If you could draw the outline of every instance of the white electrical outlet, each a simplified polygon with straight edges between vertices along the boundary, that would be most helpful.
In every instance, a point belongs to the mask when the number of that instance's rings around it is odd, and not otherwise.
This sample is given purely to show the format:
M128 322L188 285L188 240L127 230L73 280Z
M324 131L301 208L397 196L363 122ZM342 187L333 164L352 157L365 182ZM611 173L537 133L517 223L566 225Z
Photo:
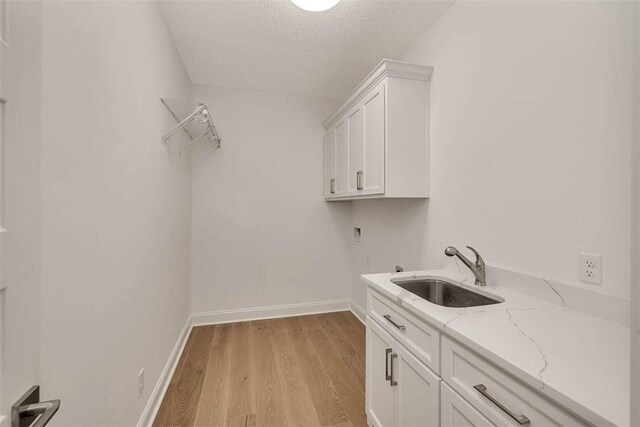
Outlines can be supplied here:
M579 253L579 275L580 281L598 285L602 285L602 257L601 255L585 253Z
M138 374L138 396L140 396L141 395L144 388L144 369L141 369L139 373Z

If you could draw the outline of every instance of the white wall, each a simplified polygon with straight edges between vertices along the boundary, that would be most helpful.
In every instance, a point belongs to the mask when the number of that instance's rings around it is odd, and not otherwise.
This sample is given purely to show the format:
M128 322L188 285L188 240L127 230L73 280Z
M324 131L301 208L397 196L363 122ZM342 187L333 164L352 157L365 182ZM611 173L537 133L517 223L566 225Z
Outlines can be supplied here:
M135 425L189 314L190 246L190 159L180 158L160 144L161 134L176 124L160 102L159 97L189 98L191 85L156 2L69 2L47 1L43 5L42 58L42 346L41 376L45 397L62 399L61 409L52 422L59 426ZM145 392L137 398L137 375L140 368L145 368Z
M322 197L322 129L320 124L337 104L336 100L249 90L194 85L194 97L210 103L216 125L223 139L223 147L215 152L205 149L195 151L193 159L192 258L192 313L315 302L348 298L350 285L350 248L348 238L351 205L325 203Z
M475 246L488 264L578 285L578 252L585 251L604 255L604 290L621 295L629 295L630 204L629 137L630 123L629 4L624 2L457 2L404 52L400 59L435 67L431 85L431 200L420 202L367 201L354 203L353 224L363 228L363 245L354 249L356 270L353 277L353 297L363 305L365 289L356 274L372 271L391 271L395 263L411 269L441 266L443 249L450 244Z
M640 260L640 3L634 2L632 8L632 13L630 19L632 29L630 42L634 49L632 56L633 60L631 66L633 81L633 91L636 95L632 102L632 111L634 116L631 146L632 147L630 159L632 176L631 198L632 202L631 217L631 260ZM640 425L640 263L632 262L630 266L631 286L631 325L636 326L630 328L631 342L631 406L631 425Z
M9 415L10 405L40 379L40 273L41 205L40 140L41 64L40 56L41 36L41 2L8 2L8 19L7 46L3 47L1 96L8 100L4 110L3 128L2 225L10 231L0 237L2 245L2 283L8 286L0 295L3 330L5 336L1 388L2 405L0 415Z

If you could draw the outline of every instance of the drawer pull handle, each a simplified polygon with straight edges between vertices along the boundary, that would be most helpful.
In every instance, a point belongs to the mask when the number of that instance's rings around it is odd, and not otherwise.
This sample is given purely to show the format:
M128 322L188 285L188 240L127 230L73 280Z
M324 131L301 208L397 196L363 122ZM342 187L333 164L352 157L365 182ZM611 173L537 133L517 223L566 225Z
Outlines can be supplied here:
M407 328L403 325L401 325L392 320L390 315L387 314L383 316L385 319L398 329L400 330L404 330Z
M385 354L385 379L386 381L390 381L392 378L390 374L389 373L389 355L392 351L392 349L391 348L387 348Z
M396 353L392 353L391 355L390 366L390 384L391 386L395 386L399 383L393 379L393 360L397 358L397 354Z
M356 178L356 183L357 190L363 190L364 188L362 182L363 175L363 171L361 170L359 171L357 171Z
M474 386L477 391L504 412L521 425L530 425L530 420L524 415L519 415L514 413L507 408L499 402L488 393L487 388L484 384L478 384Z
M335 194L335 178L331 178L333 179L330 179L330 194Z

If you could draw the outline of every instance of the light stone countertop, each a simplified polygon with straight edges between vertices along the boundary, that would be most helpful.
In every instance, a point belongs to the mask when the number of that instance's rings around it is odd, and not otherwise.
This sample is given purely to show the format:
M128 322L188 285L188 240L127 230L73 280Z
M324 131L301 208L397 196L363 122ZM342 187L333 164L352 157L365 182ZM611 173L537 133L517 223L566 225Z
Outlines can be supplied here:
M629 374L630 328L617 323L514 291L508 287L489 284L481 290L505 298L505 303L469 308L448 308L433 304L393 284L391 278L409 278L413 276L443 278L477 290L467 276L451 270L432 270L398 273L368 274L360 276L369 286L484 357L557 403L596 425L629 426Z

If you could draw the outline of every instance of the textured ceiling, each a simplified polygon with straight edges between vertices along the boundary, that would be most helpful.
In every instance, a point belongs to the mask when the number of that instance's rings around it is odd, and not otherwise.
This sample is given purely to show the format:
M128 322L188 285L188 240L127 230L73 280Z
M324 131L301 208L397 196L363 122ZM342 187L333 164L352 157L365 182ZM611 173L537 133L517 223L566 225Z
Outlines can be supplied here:
M300 9L288 0L212 0L206 1L174 0L162 3L163 12L193 83L237 87L338 98L343 98L382 58L395 58L454 2L448 1L405 0L343 0L334 8L324 12L308 12Z

